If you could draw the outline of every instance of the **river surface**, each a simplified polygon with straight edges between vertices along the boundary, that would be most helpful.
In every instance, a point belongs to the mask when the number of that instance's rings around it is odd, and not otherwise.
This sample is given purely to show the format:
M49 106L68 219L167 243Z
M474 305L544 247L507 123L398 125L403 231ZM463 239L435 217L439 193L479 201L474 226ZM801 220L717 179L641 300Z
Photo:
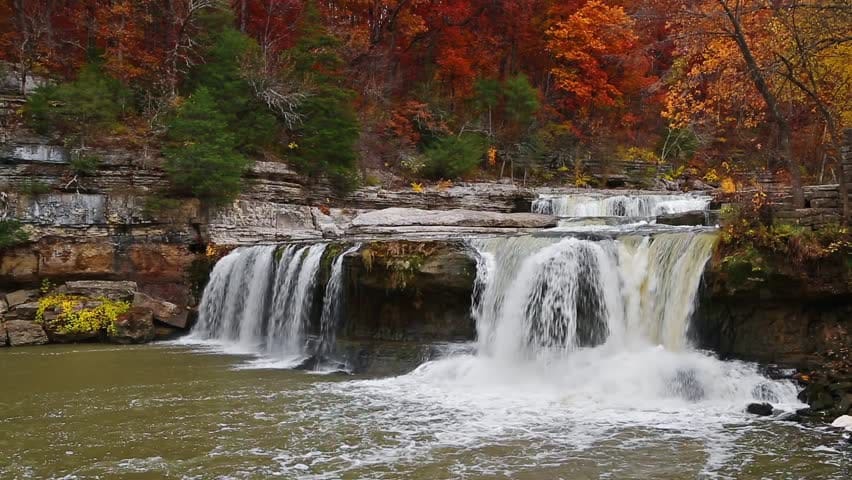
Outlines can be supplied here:
M0 478L206 479L211 478L475 479L496 478L531 479L682 479L705 478L768 479L850 479L850 449L837 432L784 420L747 416L740 406L661 401L657 406L627 397L601 401L576 384L596 383L596 366L607 362L644 363L668 361L664 353L653 350L618 354L607 360L569 365L508 366L468 355L432 362L405 376L380 379L273 369L251 369L247 357L216 353L186 346L157 344L145 346L51 346L0 350ZM697 353L688 361L724 363ZM614 392L631 392L631 388L612 386Z

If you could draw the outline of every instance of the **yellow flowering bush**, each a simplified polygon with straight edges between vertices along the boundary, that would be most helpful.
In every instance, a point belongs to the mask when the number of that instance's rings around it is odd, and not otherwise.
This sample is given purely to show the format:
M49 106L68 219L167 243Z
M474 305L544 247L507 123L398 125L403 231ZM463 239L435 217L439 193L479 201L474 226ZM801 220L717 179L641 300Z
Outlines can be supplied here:
M57 311L58 316L48 322L60 334L94 333L104 331L111 334L116 333L116 319L130 309L130 303L125 301L118 301L102 297L95 299L90 299L86 297L62 294L43 296L39 301L39 305L36 314L36 322L45 323L45 312L50 311ZM88 308L84 306L90 302L97 304Z

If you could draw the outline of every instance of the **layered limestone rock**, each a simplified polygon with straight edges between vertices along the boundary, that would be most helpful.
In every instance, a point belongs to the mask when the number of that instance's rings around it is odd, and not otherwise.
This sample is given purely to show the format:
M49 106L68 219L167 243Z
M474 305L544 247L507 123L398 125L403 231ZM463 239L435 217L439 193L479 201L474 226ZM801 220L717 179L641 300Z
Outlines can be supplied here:
M506 213L464 210L428 210L412 208L389 208L363 213L355 217L352 222L352 231L359 232L406 227L445 227L509 229L534 229L551 228L557 226L558 221L555 216L532 213Z

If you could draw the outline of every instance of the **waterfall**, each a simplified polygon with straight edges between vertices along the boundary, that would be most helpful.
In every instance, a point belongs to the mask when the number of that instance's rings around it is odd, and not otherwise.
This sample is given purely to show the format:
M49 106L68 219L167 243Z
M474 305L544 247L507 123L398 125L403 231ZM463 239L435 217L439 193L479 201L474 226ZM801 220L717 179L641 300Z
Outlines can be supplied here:
M317 273L320 266L320 262L327 244L317 244L309 246L296 247L290 246L285 249L278 264L275 277L275 289L273 295L271 317L269 321L269 330L266 336L266 344L265 353L284 358L306 358L305 341L306 333L314 300Z
M621 195L609 196L576 194L564 195L558 195L542 194L533 202L532 211L538 213L550 214L560 217L651 217L663 214L670 214L706 210L710 204L711 198L705 195L684 194L662 195Z
M344 255L357 250L358 246L350 248L335 257L331 265L331 275L322 298L321 335L317 353L309 347L308 334L319 291L318 279L322 259L327 247L326 242L310 245L260 246L238 248L221 259L213 268L199 307L199 319L188 340L218 343L237 353L249 353L280 361L282 365L297 366L315 353L324 354L332 350L341 309L342 265Z
M527 237L494 238L470 241L478 253L478 283L472 314L477 323L480 351L486 354L511 358L522 356L546 357L563 356L582 347L590 347L608 343L627 346L642 343L661 346L671 350L681 350L687 346L686 334L704 266L711 255L715 234L688 232L592 241L569 237L562 239Z
M359 250L362 245L356 244L345 251L336 257L332 264L329 280L326 286L320 323L321 328L318 351L321 356L326 356L330 354L335 344L336 330L339 324L342 304L343 264L344 257Z
M273 253L275 246L260 246L248 248L239 248L231 252L217 263L210 275L210 279L204 291L199 309L199 319L192 333L194 337L202 339L216 339L234 345L239 351L248 352L255 351L261 343L263 320L272 283Z

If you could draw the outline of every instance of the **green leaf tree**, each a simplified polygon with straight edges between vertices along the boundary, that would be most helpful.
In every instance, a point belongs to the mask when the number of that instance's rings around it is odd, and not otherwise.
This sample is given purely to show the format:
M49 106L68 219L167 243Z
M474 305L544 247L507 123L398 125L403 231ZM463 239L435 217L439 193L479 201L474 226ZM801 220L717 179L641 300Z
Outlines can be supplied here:
M277 120L264 104L255 97L253 89L241 72L243 61L260 47L253 39L229 26L219 26L215 25L210 28L216 29L211 36L212 43L205 55L205 62L194 71L192 84L196 87L205 87L214 100L218 109L225 119L235 136L238 148L244 152L256 151L266 145L270 144L275 135L277 127Z
M427 159L426 164L422 171L426 175L432 178L455 178L473 170L483 158L488 144L480 134L466 133L459 136L448 136L440 138L429 145L424 152Z
M359 134L359 127L353 103L356 94L343 86L344 78L341 70L343 63L337 51L339 47L338 41L326 31L314 2L307 2L300 27L301 31L299 43L290 51L295 73L301 81L313 86L311 93L299 107L304 120L299 128L293 132L296 146L292 151L291 157L297 167L309 174L327 174L337 186L344 190L352 188L354 184L357 157L355 147Z
M56 86L47 86L39 88L28 103L25 113L31 124L38 132L45 133L51 130L58 130L64 133L75 133L80 135L81 144L94 133L114 126L130 104L130 91L119 81L107 75L98 63L89 63L81 69L76 80Z
M176 114L168 123L168 139L171 143L164 150L166 161L165 168L172 184L179 193L194 196L215 205L224 204L234 199L240 192L242 175L249 165L248 159L237 151L238 143L232 130L228 124L228 116L220 111L213 96L207 88L201 86L179 109Z

